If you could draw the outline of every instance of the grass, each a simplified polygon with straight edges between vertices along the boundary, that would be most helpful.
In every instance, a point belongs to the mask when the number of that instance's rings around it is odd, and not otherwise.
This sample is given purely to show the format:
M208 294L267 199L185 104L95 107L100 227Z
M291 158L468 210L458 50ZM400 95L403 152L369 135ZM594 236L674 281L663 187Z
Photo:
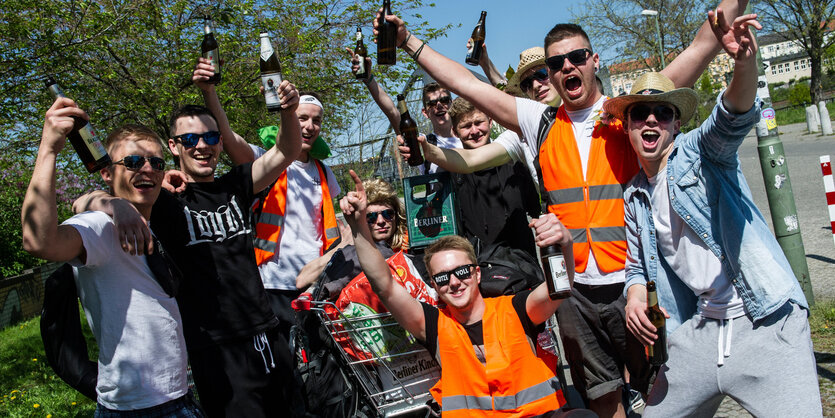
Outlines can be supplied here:
M806 123L806 117L805 108L801 106L797 106L778 110L775 112L775 116L779 127L780 126L797 123ZM831 118L835 117L835 102L827 102L826 105Z

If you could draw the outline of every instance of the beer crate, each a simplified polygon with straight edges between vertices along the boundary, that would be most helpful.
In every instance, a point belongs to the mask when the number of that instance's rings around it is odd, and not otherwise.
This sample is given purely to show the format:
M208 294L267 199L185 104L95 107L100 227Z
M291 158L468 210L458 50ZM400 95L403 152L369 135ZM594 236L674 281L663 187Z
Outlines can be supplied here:
M440 172L424 175L404 178L404 197L406 209L409 239L409 248L416 249L425 247L442 237L457 234L459 229L457 208L455 202L455 193L450 173L446 172Z

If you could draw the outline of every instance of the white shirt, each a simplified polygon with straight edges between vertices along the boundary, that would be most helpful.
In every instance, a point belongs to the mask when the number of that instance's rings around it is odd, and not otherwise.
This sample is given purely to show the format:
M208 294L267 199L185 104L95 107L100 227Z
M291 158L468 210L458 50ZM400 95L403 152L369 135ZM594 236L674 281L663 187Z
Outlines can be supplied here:
M446 137L435 133L437 139L437 143L436 145L440 148L444 149L463 148L463 146L459 138L454 136L450 137ZM439 171L445 171L433 163L430 163L429 169L428 173L424 173L424 166L422 163L418 168L420 174L428 174L435 173Z
M702 240L670 206L669 190L665 170L661 170L656 176L649 178L653 219L656 231L658 250L675 274L699 297L698 312L705 317L716 319L729 319L745 315L743 302L729 279L722 269L721 262Z
M175 299L168 296L154 278L144 256L133 256L122 251L112 219L102 212L85 212L74 216L62 224L74 227L80 234L86 254L85 263L78 259L72 260L78 292L88 321L99 348L98 362L97 401L107 408L119 410L128 410L152 407L184 396L188 390L186 373L187 357L180 313Z

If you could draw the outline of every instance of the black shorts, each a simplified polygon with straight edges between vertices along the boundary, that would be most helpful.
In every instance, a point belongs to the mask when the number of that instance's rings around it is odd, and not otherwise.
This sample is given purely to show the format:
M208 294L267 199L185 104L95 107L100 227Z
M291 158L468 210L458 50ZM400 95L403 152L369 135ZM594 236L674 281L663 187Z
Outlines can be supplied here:
M304 406L300 382L295 372L293 361L286 339L274 328L263 333L269 344L269 350L260 341L259 335L225 342L199 349L189 351L189 359L192 369L193 377L201 405L208 417L237 416L256 417L279 416L303 416Z
M574 385L586 400L593 400L618 389L623 383L623 375L624 365L630 371L630 387L646 394L651 369L646 359L643 345L626 329L625 314L626 299L622 294L624 283L598 286L574 283L572 295L561 304L557 312L560 334L564 346L566 359L569 364Z

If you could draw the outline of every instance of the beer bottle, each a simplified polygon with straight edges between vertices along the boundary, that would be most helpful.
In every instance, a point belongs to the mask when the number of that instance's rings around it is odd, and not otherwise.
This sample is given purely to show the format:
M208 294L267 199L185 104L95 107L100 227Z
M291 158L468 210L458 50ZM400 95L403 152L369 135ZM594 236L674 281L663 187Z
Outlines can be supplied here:
M563 253L560 245L554 244L541 249L540 251L543 270L545 275L545 279L550 299L554 300L566 298L571 295L571 283L570 283Z
M73 116L74 124L72 131L68 135L68 139L87 170L90 173L96 172L105 167L111 165L111 159L92 126L87 120L79 117ZM44 81L47 88L54 101L59 97L66 97L59 85L49 76Z
M273 112L280 112L281 106L278 88L282 81L280 64L276 53L270 40L268 33L260 33L260 65L261 79L263 87L267 110Z
M410 166L417 166L423 164L424 160L422 156L420 146L418 140L418 136L417 125L410 115L406 104L405 97L401 94L397 94L398 108L400 112L400 119L399 130L404 139L405 144L409 147L410 156L407 161Z
M204 24L204 35L201 47L203 58L210 60L212 65L214 66L214 74L206 81L210 84L218 84L221 79L221 69L218 44L213 34L211 26L211 21L206 17Z
M471 35L472 42L468 51L466 59L466 63L473 66L479 65L479 62L482 55L484 42L486 35L485 23L487 11L482 11L480 18Z
M377 44L378 52L377 61L379 65L396 65L396 51L397 29L396 25L386 20L384 17L391 14L390 0L383 0L383 11L379 18L378 27L378 33Z
M647 317L656 328L657 338L653 345L647 346L647 353L650 364L654 366L659 366L663 364L668 360L668 356L666 338L665 316L658 303L658 299L656 291L656 283L653 281L649 281L646 286L648 296L647 297L648 306Z
M363 36L360 27L357 27L356 38L356 43L355 54L360 58L359 68L354 76L358 79L368 79L370 75L370 63L366 59L368 54L367 49L363 41Z

